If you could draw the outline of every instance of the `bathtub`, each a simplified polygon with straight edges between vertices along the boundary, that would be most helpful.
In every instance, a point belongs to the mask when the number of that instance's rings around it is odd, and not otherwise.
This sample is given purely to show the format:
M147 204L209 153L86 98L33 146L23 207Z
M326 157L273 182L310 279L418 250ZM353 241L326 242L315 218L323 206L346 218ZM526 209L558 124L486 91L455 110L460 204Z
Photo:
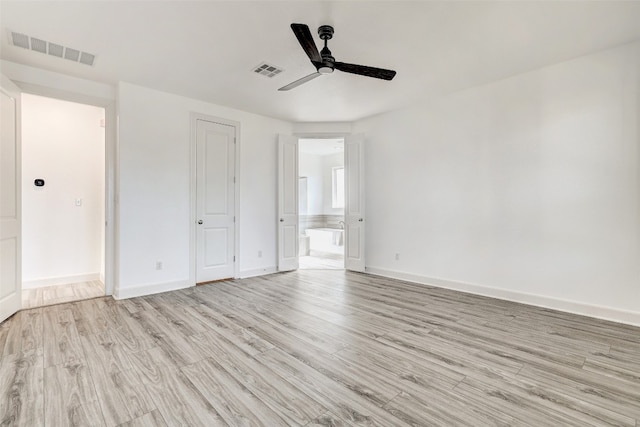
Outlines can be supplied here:
M344 229L324 228L309 228L305 230L305 235L310 237L310 250L335 253L344 253Z

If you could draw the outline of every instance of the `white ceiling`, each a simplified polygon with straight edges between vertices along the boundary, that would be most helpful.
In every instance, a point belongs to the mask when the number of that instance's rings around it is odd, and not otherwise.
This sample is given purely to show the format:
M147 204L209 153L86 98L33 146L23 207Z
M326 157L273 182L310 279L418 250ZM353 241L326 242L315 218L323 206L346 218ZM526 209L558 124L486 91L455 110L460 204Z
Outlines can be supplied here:
M314 139L310 138L299 138L298 142L299 152L313 155L322 156L332 155L338 153L344 152L344 140L341 138Z
M0 58L84 78L113 84L124 81L265 115L293 121L350 121L394 109L441 94L486 83L616 45L640 39L640 2L590 1L498 1L442 2L292 1L284 2L262 1L170 1L46 2L1 0L0 5L1 42ZM328 45L338 61L395 69L398 75L390 82L338 72L314 80L288 92L278 92L278 88L315 71L289 28L291 22L307 23L315 37L318 25L329 24L335 26L335 35ZM98 55L95 64L91 67L9 45L8 29ZM251 69L262 61L281 67L286 71L271 79L255 74Z

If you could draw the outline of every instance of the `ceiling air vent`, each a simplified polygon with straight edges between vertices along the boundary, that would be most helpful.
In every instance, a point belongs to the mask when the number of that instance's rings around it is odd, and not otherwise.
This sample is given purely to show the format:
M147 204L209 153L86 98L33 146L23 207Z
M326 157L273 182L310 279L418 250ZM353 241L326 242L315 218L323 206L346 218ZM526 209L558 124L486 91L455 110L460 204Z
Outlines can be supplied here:
M256 73L267 77L272 78L277 75L284 71L284 70L280 68L263 62L252 69Z
M29 49L29 37L23 34L13 32L11 33L12 37L12 41L13 45L24 48Z
M79 50L67 47L23 34L14 32L10 32L12 45L49 55L92 66L95 60L95 55L90 53L79 51Z

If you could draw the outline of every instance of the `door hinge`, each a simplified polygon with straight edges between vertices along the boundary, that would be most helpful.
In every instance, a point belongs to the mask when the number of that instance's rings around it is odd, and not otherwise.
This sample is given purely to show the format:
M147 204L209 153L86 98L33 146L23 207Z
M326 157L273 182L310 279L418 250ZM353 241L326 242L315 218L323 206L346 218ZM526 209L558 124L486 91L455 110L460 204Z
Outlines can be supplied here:
M236 260L236 256L234 254L233 258L233 262L237 261Z
M236 182L236 178L234 175L233 180L234 185Z
M234 215L233 220L234 224L236 222L236 218Z

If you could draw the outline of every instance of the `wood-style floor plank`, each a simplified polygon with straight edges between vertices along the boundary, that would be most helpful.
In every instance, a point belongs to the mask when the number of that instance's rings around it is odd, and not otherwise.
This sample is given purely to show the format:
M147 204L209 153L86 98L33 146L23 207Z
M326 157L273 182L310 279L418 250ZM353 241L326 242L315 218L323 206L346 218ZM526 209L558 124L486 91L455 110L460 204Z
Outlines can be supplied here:
M128 426L218 425L367 426L495 425L500 426L640 426L640 328L531 306L385 278L336 270L302 270L294 272L228 281L122 301L102 298L21 311L0 325L0 424L50 426L83 425Z
M325 412L327 409L295 387L273 371L266 365L261 364L252 354L244 351L223 336L215 333L210 333L191 337L202 353L214 359L224 367L238 382L242 384L255 395L261 399L270 407L279 413L293 425L303 425Z
M176 425L212 427L228 425L212 405L200 392L196 387L179 369L167 353L156 347L152 349L133 354L132 361L137 372L141 374L142 381L144 382L153 402L167 424L171 426Z
M2 393L0 401L0 426L37 426L44 425L45 416L44 408L43 356L41 347L27 352L13 353L3 358L0 374L0 389Z
M117 427L168 427L162 416L158 410L153 410L153 411L135 419L121 424Z
M46 425L55 426L105 426L104 418L95 392L93 381L86 366L79 363L64 363L44 368L44 396L45 406L44 417Z
M44 320L43 334L44 358L45 368L61 364L67 366L82 365L85 357L77 327L70 305L64 304L62 305L49 306L43 308Z

